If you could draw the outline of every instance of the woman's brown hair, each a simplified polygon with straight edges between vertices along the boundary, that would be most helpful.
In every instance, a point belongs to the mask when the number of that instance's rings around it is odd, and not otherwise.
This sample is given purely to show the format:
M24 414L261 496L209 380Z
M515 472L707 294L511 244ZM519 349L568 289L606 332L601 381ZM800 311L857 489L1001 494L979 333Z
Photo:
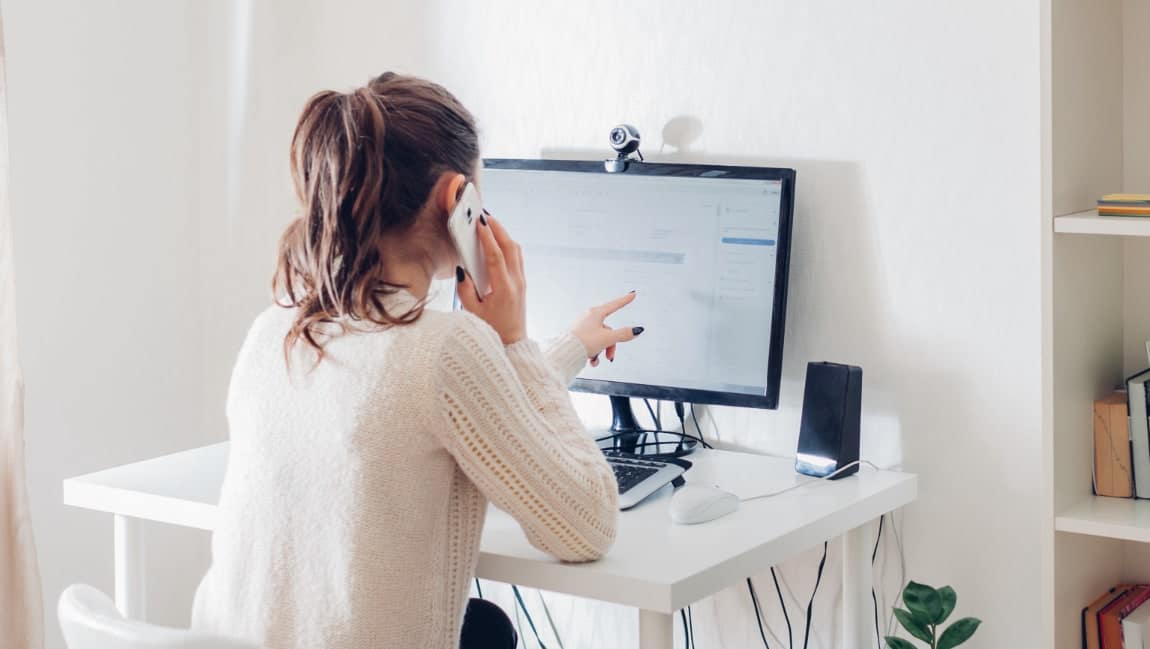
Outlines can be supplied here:
M423 301L401 314L388 312L382 298L404 287L381 277L381 236L406 232L415 223L440 174L455 171L471 177L478 159L478 137L473 117L452 94L439 85L423 79L386 72L353 92L322 91L308 100L296 128L291 147L291 173L303 214L289 225L282 236L273 288L278 305L300 310L285 340L285 357L301 338L323 359L323 327L342 318L385 326L413 323L422 314Z

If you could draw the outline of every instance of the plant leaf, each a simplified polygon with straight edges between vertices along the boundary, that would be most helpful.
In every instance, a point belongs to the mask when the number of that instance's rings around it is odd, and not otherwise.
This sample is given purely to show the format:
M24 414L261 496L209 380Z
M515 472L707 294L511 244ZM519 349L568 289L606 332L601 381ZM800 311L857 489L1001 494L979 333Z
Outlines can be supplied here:
M929 644L933 644L933 639L931 630L908 611L896 607L893 610L895 616L902 625L912 636Z
M892 636L885 636L886 644L889 649L916 649L916 647L908 641L904 639Z
M969 618L963 618L958 620L945 630L940 639L938 645L938 649L951 649L969 639L975 632L981 623L981 619Z
M904 589L903 598L908 610L913 613L919 621L926 625L932 624L942 613L942 602L939 593L932 587L911 581Z
M942 607L942 614L933 620L935 624L942 624L954 610L957 599L956 591L948 585L938 589Z

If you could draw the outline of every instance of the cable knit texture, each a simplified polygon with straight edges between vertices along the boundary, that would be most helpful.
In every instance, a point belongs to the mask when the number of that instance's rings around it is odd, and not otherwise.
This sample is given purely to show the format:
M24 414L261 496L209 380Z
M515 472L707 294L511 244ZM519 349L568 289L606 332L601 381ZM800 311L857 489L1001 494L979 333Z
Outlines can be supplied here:
M296 312L274 306L256 319L241 350L230 384L227 412L232 443L228 469L221 494L219 522L212 539L213 563L195 595L192 627L256 641L272 649L456 648L489 500L516 518L532 545L566 562L601 558L615 538L618 491L613 474L574 411L566 387L587 359L580 341L566 334L544 352L530 339L504 347L490 326L468 313L427 311L415 324L387 329L351 329L327 342L325 359L311 371L308 353L297 346L290 371L283 358L283 341ZM388 300L395 309L415 302L401 292Z

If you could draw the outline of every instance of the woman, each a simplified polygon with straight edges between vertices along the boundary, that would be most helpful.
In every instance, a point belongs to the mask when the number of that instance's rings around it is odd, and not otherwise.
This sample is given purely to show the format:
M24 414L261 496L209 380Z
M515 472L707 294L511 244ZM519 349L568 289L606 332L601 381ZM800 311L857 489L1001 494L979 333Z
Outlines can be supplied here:
M230 385L227 409L232 443L213 544L213 562L195 597L194 627L249 639L275 649L389 647L446 649L462 643L495 647L495 638L473 638L482 611L462 625L488 500L513 515L534 546L564 561L589 561L603 556L615 538L617 487L611 470L579 422L566 387L585 362L633 337L641 328L609 329L602 320L634 299L632 294L590 310L545 351L526 337L522 251L493 216L484 217L478 231L493 288L482 300L461 268L446 229L453 180L479 174L478 140L472 115L442 86L387 72L351 93L321 92L308 101L292 141L292 174L303 214L284 231L274 287L278 303L257 317L239 354ZM465 313L424 310L432 280L455 276Z

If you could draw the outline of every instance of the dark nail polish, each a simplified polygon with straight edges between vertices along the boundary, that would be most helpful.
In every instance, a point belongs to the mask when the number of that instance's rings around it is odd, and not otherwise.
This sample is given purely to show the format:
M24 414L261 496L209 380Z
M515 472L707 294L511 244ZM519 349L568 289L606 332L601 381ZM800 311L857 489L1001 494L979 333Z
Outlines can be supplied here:
M461 267L457 266L456 269L456 276L457 282L462 283L465 277L464 271Z
M480 222L482 225L486 226L488 225L485 214L481 214L479 218Z
M633 294L636 293L636 290L632 289L633 290L629 291L629 294Z
M641 334L645 330L643 326L632 327L632 332L634 336L637 336Z

